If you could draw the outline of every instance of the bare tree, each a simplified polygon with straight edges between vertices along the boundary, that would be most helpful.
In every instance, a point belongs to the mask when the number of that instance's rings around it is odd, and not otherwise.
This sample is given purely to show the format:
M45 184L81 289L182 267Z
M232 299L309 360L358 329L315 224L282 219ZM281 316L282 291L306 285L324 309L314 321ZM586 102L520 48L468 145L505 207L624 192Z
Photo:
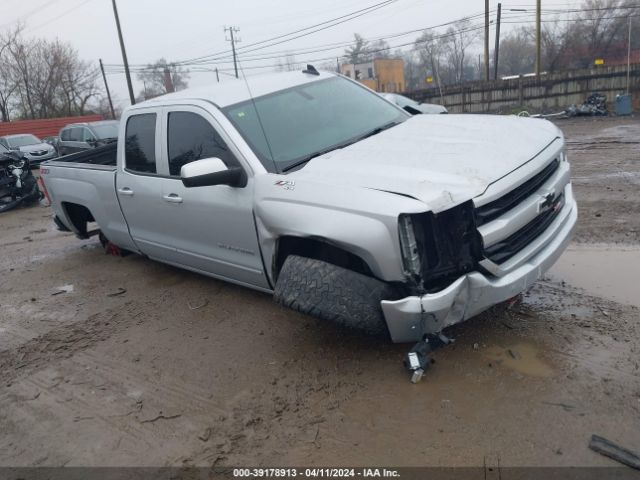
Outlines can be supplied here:
M352 64L356 64L363 63L369 60L369 44L360 34L354 33L354 44L345 50L345 56L348 62Z
M367 55L370 60L377 58L393 58L395 55L391 53L389 43L382 39L380 39L370 43L367 49Z
M513 30L503 37L500 43L500 46L498 71L500 75L520 75L530 73L534 71L535 57L535 45L529 31L525 28L521 27Z
M0 84L4 86L0 99L3 106L3 119L10 119L10 114L22 118L47 118L59 116L85 114L88 104L99 92L97 85L97 69L87 62L81 61L76 50L69 45L58 40L50 41L39 39L25 39L20 35L20 31L16 30L8 42L6 35L0 62L5 62Z
M416 41L415 46L424 69L425 73L430 73L435 78L437 87L441 90L442 86L441 69L442 71L441 65L444 53L443 49L443 45L439 38L430 30L424 32Z
M138 80L142 82L145 86L140 95L144 95L144 98L150 98L164 94L169 92L168 88L169 86L167 80L170 80L170 83L175 91L182 90L188 87L189 72L183 68L174 64L169 63L163 58L161 58L154 63L146 66L138 75ZM168 73L169 78L165 78Z
M12 66L11 47L19 36L23 26L19 25L12 30L6 32L0 36L0 114L2 122L10 121L11 117L11 100L18 88L18 83L14 74Z
M470 19L464 19L455 23L447 29L446 34L442 39L443 49L447 59L447 63L451 72L451 80L456 83L460 83L468 78L468 71L470 70L468 54L468 49L479 39L479 30L472 28Z

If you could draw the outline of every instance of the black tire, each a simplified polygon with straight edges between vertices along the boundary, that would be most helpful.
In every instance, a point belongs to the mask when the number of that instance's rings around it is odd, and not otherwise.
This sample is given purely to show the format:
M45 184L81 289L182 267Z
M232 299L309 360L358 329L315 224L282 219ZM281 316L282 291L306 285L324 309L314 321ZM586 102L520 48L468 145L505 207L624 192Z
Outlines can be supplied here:
M294 255L290 255L286 259L279 274L274 293L274 300L285 307L373 335L390 337L379 301L396 299L398 295L392 286L384 282L323 261Z

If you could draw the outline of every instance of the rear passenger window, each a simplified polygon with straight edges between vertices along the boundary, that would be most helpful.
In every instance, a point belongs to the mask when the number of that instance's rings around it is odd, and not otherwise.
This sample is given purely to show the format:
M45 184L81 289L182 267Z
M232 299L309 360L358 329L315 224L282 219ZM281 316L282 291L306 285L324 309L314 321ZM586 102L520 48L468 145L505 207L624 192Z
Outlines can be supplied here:
M215 157L219 158L228 166L237 163L224 141L207 120L198 114L187 112L170 112L168 119L168 140L169 170L171 176L179 176L181 167L186 164L201 159Z
M155 143L156 125L156 113L133 115L127 120L125 147L125 164L128 169L136 172L147 173L156 173Z

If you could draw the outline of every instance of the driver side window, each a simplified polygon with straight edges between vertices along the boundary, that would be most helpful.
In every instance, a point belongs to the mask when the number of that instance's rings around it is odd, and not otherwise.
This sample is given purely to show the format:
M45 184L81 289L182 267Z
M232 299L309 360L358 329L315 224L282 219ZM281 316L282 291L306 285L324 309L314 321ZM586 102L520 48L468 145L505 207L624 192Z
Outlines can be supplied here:
M168 118L168 150L169 172L171 176L179 176L182 166L191 162L202 159L216 157L221 159L228 167L238 163L226 144L210 123L203 116L190 112L170 112Z

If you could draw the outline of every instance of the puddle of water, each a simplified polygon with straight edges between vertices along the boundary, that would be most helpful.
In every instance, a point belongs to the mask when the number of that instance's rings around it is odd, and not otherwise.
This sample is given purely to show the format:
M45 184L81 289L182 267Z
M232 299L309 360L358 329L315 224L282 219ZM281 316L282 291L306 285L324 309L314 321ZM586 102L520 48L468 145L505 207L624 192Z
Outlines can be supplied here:
M550 376L553 372L552 368L540 358L539 353L535 346L525 343L518 343L507 347L495 346L491 346L484 350L483 355L489 359L502 366L529 376L543 377Z
M593 295L609 299L621 303L640 306L640 297L638 287L638 275L640 271L640 248L634 246L624 247L609 245L597 245L595 246L571 246L561 257L548 273L549 277L555 280L563 280L572 286L580 288Z

